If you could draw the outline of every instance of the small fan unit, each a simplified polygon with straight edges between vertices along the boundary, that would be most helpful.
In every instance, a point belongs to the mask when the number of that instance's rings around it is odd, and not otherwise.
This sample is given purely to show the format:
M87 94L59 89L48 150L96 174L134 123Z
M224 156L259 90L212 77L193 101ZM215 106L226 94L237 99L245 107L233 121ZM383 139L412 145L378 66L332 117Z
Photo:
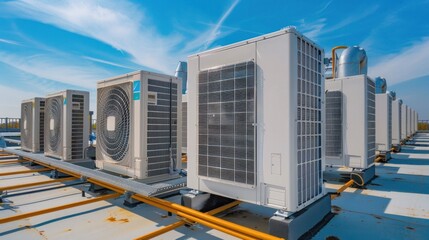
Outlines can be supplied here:
M32 98L34 99L24 100L21 105L21 146L23 150L33 152L44 152L44 118L45 98Z
M401 122L402 120L401 116L402 108L402 101L401 99L397 99L392 101L392 144L396 146L398 146L403 138L401 136L401 130L402 126Z
M51 94L46 97L45 117L45 155L67 161L80 160L84 159L84 150L88 147L89 135L89 93L84 91L70 90L66 90L57 93Z
M386 93L376 94L376 150L383 152L390 152L392 145L392 98L390 94Z
M188 177L187 182L189 187L197 190L274 208L286 209L291 212L298 211L324 196L322 173L324 166L324 141L322 140L324 108L324 85L322 68L323 50L291 27L273 33L194 55L188 58L189 85L188 98Z
M343 166L354 168L365 169L374 164L375 152L375 85L373 80L364 74L352 76L330 79L325 80L326 98L326 165Z
M159 179L168 177L180 170L181 162L181 110L181 81L175 77L143 71L140 71L98 82L97 87L97 133L96 166L101 169L123 175L129 176L138 179L155 178Z

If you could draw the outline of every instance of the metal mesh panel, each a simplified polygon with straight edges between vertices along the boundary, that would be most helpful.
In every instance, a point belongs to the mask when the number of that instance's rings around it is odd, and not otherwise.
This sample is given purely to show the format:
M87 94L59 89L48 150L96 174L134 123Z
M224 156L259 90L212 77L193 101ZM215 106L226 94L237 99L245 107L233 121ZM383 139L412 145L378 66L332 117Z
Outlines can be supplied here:
M203 176L251 185L255 185L255 132L254 128L255 116L255 65L253 61L252 61L220 67L200 72L198 79L198 90L199 116L198 120L199 128L198 147L199 145L198 166L198 175Z
M47 133L45 136L45 148L47 153L56 155L58 157L62 157L63 146L62 142L63 133L62 135L63 129L63 96L58 96L56 97L51 97L46 100L45 117L45 129L46 129L45 133Z
M388 100L388 113L387 111L388 117L388 142L392 143L391 142L392 138L392 99L389 95ZM392 146L388 146L388 149L392 148L390 147Z
M342 154L342 144L343 140L342 133L342 91L328 91L325 96L326 96L326 137L326 145L325 152L326 156L335 157L340 157Z
M84 96L82 95L72 94L71 101L72 99L72 108L71 113L72 111L71 122L72 126L71 127L71 159L84 159L84 151L83 147L84 143L83 142L85 138L83 137L88 135L88 133L84 133L84 121L87 121L87 119L84 119Z
M125 83L103 88L99 88L97 92L98 96L97 111L97 148L100 148L101 152L107 156L112 160L117 161L121 161L122 164L127 165L129 160L125 157L129 154L130 128L131 123L130 110L130 99L132 87L132 83ZM115 126L108 126L108 118L113 119L114 123L109 123Z
M322 102L322 77L322 50L303 39L299 38L297 40L298 73L297 86L297 151L298 163L297 167L298 175L298 204L300 205L310 200L314 197L322 193L322 186L323 182L321 168L322 170Z
M375 158L375 153L376 145L375 141L376 135L375 137L376 132L375 125L375 85L373 81L371 79L367 78L367 129L368 133L367 138L367 156L368 156L367 160L367 164L368 166L374 162Z
M156 104L148 104L148 136L147 140L148 160L148 176L154 176L168 174L172 165L172 158L176 159L177 147L177 99L177 95L178 91L176 83L162 81L150 79L148 81L148 91L156 94Z
M43 100L40 101L39 112L39 142L40 146L39 151L43 152L44 150L44 131L45 113L45 101Z
M32 130L33 126L33 103L31 102L21 103L21 144L22 148L26 150L30 150L32 149L33 139L33 134Z

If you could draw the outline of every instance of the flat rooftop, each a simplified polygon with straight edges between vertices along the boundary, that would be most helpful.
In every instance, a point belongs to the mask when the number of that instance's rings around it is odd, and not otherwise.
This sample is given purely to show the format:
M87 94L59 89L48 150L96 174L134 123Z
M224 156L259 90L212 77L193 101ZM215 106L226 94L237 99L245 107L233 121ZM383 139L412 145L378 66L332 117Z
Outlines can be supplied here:
M349 188L338 197L332 201L332 211L336 214L312 239L427 239L429 235L429 133L418 133L409 145L404 145L400 153L392 154L392 159L387 163L377 163L376 170L377 177L363 189ZM133 239L180 220L176 215L170 216L164 211L146 204L140 204L134 208L123 207L124 196L113 199L94 203L29 218L0 225L0 239ZM8 195L0 205L0 218L93 198L97 196L87 193L84 198L81 191L85 184L73 185L74 181L66 184L58 183L19 190L8 191ZM217 215L223 219L266 232L268 227L268 220L276 210L245 203ZM236 239L222 232L198 224L187 227L183 226L159 236L155 239ZM0 177L0 187L41 181L50 180L48 173L30 173ZM0 165L0 173L25 170L41 167L18 163ZM345 183L326 183L327 191L334 192ZM166 198L170 201L180 203L180 196L176 195ZM0 157L0 162L16 159L16 157Z

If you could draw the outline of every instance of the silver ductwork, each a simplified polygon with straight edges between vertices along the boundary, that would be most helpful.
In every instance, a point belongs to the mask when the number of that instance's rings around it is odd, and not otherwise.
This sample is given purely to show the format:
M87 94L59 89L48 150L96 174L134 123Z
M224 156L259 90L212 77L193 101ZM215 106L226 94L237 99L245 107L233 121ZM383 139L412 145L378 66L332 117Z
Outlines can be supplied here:
M375 78L375 93L378 94L382 93L386 93L387 89L387 83L386 79L379 76Z
M352 46L354 47L349 47L343 51L340 57L338 65L338 76L336 77L345 77L359 75L363 74L367 74L367 57L366 53L364 49L357 46Z
M179 63L176 69L175 76L182 79L182 94L186 94L187 90L187 62L179 61Z
M396 100L396 92L394 91L387 91L386 93L390 95L392 98L392 100Z

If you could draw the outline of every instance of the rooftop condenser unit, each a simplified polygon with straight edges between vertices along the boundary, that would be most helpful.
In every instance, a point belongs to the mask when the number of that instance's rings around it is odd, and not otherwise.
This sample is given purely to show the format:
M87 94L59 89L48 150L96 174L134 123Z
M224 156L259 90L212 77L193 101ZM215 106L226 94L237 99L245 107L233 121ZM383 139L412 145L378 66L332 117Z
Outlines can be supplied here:
M373 165L375 156L375 84L373 80L366 75L366 63L367 59L365 51L361 48L357 47L350 47L343 51L340 57L339 62L338 76L332 79L325 80L326 100L326 164L332 166L343 166L352 168L365 169Z
M66 161L81 160L85 158L84 154L85 150L88 146L89 136L89 92L73 90L65 90L60 92L51 94L46 97L45 116L45 155Z
M406 104L402 104L401 115L401 139L403 140L407 139L407 123L408 119L407 118L408 106Z
M34 98L32 99L22 101L21 108L21 148L26 151L35 152L44 152L44 120L45 98Z
M181 153L180 149L181 143L181 89L181 82L177 77L143 71L139 71L106 80L97 83L97 133L96 166L101 169L138 179L162 179L167 178L173 174L177 173L181 166Z
M407 137L411 137L412 134L411 131L412 115L411 117L412 113L411 115L412 110L408 105L407 108L407 120L406 131Z
M400 151L401 141L403 139L401 136L401 130L402 126L401 122L402 120L401 116L402 108L402 100L400 99L394 99L392 102L392 144L394 147L396 151Z
M388 93L380 93L376 95L376 149L381 155L385 155L387 161L390 157L390 153L392 145L392 96Z
M194 55L189 57L188 128L188 187L198 190L248 202L294 212L301 209L324 196L322 172L324 167L323 116L324 85L322 67L324 54L322 49L292 28L288 28L277 32Z

